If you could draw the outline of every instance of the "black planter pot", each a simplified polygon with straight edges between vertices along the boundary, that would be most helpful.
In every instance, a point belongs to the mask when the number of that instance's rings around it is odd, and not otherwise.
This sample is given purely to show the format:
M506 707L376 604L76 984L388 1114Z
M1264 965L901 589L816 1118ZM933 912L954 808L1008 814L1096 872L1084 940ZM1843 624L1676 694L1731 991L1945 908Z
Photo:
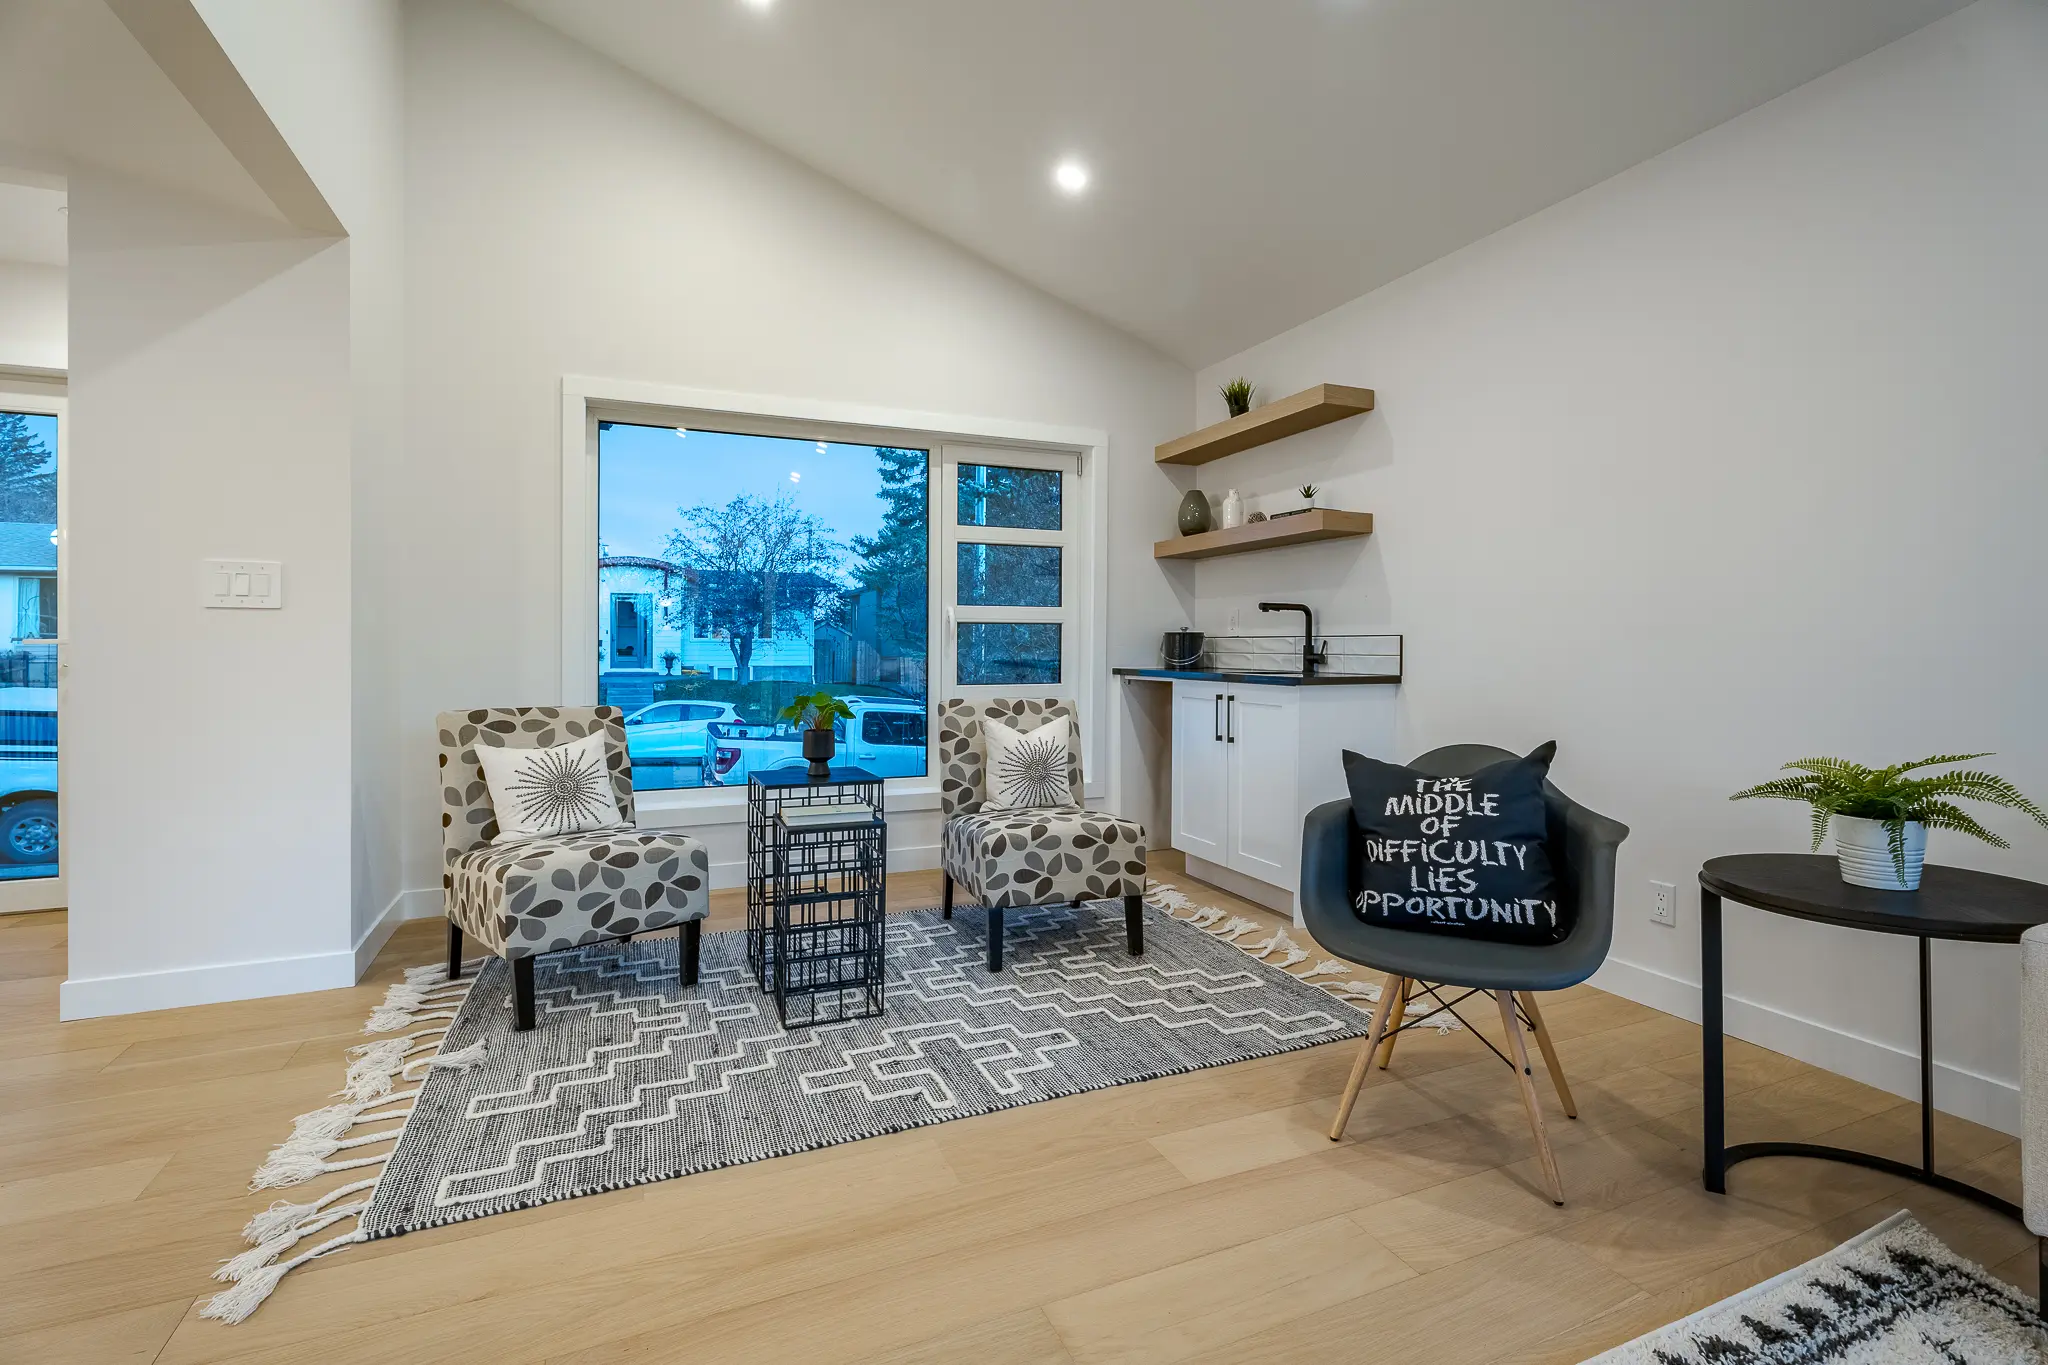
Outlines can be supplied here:
M802 733L802 754L809 762L807 775L813 782L822 782L829 778L830 762L836 752L836 733L830 729L821 730L814 727L806 727Z

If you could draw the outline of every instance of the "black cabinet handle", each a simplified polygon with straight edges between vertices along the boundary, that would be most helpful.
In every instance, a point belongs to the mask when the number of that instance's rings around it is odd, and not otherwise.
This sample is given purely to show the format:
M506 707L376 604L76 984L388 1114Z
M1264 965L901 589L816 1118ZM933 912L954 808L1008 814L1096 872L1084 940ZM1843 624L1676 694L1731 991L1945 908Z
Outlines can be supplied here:
M1226 698L1225 714L1226 722L1226 742L1235 743L1234 724L1234 713L1235 697L1233 693Z
M1223 694L1216 694L1215 700L1212 710L1212 720L1214 727L1214 737L1219 743L1223 739L1221 714L1223 699Z

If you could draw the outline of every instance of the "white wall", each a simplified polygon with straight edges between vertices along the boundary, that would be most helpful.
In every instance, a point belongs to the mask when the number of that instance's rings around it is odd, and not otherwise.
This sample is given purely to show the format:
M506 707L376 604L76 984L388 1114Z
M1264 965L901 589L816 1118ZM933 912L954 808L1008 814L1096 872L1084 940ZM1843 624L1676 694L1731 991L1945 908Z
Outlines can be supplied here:
M189 176L209 202L82 162L73 169L72 646L66 750L73 936L63 1008L68 1017L350 984L397 921L396 685L388 667L387 510L407 496L402 477L402 34L397 0L278 7L210 0L199 7L222 47L351 235L312 238L219 192L218 176ZM278 613L208 613L197 603L197 561L210 555L282 560L285 606ZM142 676L165 723L135 731L134 692ZM158 102L195 116L149 67ZM198 148L185 161L203 168L220 150ZM100 35L101 46L134 47L118 33Z
M66 1018L350 984L355 979L350 937L349 246L81 165L71 175L71 328L68 612L71 636L65 744L71 969L60 1002ZM209 556L283 561L283 610L230 612L201 608L198 564Z
M16 261L0 261L0 367L62 370L67 364L66 312L66 275L63 267Z
M1242 372L1275 396L1324 380L1375 387L1376 414L1205 467L1203 487L1273 493L1308 479L1326 484L1328 503L1375 513L1372 539L1203 564L1192 579L1202 626L1261 628L1251 602L1281 591L1316 605L1330 629L1391 627L1408 636L1404 726L1409 750L1468 740L1524 748L1557 737L1559 785L1633 827L1622 853L1615 958L1599 984L1697 1017L1696 871L1721 852L1804 849L1804 809L1724 799L1794 757L1823 752L1883 763L1943 750L1997 750L1989 765L2048 799L2047 648L2039 596L2048 577L2048 446L2038 400L2048 339L2048 8L2019 0L1986 0L1440 262L1201 373L1194 390L1202 419L1221 417L1215 386ZM1733 1031L1905 1093L1916 1084L1913 945L1733 909L1727 927ZM2017 1121L2018 961L2015 950L1946 944L1935 951L1940 1104L2011 1130ZM2048 831L1997 817L2012 853L1936 834L1935 859L2048 879ZM1684 908L1677 932L1648 921L1651 878L1678 884Z
M414 505L392 548L408 584L393 662L404 678L405 883L438 899L440 869L431 718L441 708L554 701L560 697L560 379L571 374L1108 429L1112 464L1111 660L1150 656L1159 630L1177 613L1169 587L1151 567L1150 541L1171 532L1175 491L1151 464L1151 446L1185 427L1188 371L723 126L535 22L495 5L437 0L408 7L408 489ZM1120 758L1137 743L1120 694L1111 691ZM898 850L933 840L927 830L897 836Z
M325 0L280 6L265 0L196 0L212 32L348 231L351 401L351 494L352 898L351 929L360 966L366 966L396 923L399 891L399 696L392 664L395 580L390 572L392 521L408 493L403 422L404 155L402 7L398 0Z

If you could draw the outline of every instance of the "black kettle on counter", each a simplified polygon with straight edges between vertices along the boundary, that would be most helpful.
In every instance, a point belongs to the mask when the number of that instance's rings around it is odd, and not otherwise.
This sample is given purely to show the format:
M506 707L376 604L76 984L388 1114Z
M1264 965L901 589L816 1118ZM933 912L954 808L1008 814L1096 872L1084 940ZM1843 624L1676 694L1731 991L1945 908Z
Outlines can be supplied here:
M1203 633L1185 629L1165 632L1162 643L1162 661L1165 668L1170 670L1187 671L1200 670L1202 663L1205 637Z

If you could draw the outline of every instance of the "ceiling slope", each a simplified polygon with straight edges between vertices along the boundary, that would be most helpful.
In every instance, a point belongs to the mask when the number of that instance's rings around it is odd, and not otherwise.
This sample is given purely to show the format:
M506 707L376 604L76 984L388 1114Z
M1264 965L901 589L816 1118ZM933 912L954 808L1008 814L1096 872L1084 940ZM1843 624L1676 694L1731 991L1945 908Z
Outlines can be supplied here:
M1960 7L1962 0L1061 0L777 0L764 10L737 0L512 0L550 25L841 182L1191 365L1213 363L1579 191ZM1070 152L1092 166L1094 186L1075 200L1051 191L1051 165Z

